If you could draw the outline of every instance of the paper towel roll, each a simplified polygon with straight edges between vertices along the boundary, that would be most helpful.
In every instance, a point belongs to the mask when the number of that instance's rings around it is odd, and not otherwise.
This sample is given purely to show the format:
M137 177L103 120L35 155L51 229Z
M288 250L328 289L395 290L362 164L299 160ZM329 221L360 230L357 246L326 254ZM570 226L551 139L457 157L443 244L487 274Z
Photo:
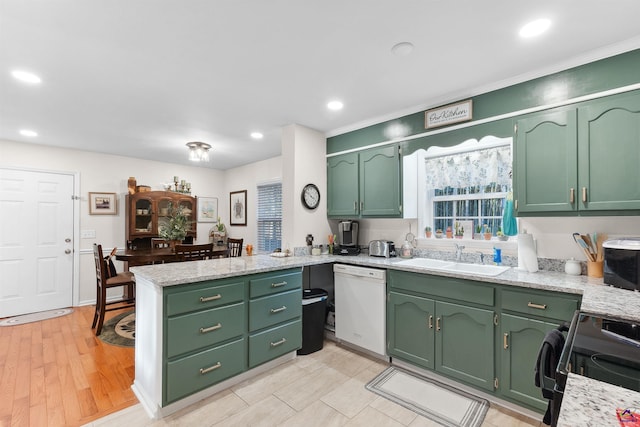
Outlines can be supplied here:
M536 250L532 234L523 233L518 235L518 268L530 272L538 272L538 264Z

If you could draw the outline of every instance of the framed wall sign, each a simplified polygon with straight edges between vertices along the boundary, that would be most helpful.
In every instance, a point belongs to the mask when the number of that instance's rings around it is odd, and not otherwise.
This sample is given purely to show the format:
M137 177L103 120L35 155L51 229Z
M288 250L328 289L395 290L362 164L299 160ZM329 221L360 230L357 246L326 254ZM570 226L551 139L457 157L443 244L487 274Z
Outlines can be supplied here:
M465 101L449 105L428 110L425 113L425 128L428 129L451 124L466 121L472 120L472 100L470 99Z
M243 191L230 192L230 225L235 226L247 226L247 190L241 190Z
M89 215L117 215L117 200L116 193L107 193L89 192Z
M198 197L198 211L197 222L217 222L218 215L218 199L215 197Z

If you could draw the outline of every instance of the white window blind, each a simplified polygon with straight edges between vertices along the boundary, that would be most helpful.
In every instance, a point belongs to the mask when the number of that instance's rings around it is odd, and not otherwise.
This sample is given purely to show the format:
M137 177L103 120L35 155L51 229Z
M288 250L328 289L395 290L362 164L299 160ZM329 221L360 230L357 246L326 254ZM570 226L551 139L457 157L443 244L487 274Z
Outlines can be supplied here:
M258 230L258 250L270 252L277 248L281 248L282 210L282 183L273 183L258 186L258 208L257 212Z

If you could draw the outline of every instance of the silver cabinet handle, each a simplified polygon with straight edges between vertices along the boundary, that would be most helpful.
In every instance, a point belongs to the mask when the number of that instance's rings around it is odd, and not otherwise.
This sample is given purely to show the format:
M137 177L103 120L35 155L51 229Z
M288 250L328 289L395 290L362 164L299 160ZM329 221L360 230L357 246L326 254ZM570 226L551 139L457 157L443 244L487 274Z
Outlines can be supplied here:
M199 372L200 372L201 375L208 373L217 369L221 367L221 362L217 362L216 364L207 368L200 368Z
M361 213L364 209L364 203L362 200L360 203L360 211Z
M285 343L286 342L286 338L283 338L279 341L275 342L271 342L270 345L272 347L276 347Z
M206 297L200 297L200 302L206 302L220 299L222 298L221 294L217 294L217 295Z
M274 309L272 308L270 309L270 313L278 313L286 310L287 308L286 306L282 306L282 307Z
M428 327L429 329L433 329L433 317L431 314L428 318Z
M355 201L354 202L354 212L357 212L357 203L359 202Z
M533 308L545 310L547 307L547 305L545 304L538 304L530 302L528 302L527 306L531 308Z
M276 283L272 283L271 286L272 288L276 288L281 287L287 285L287 282L285 281L281 281L283 282Z
M582 189L582 202L585 203L587 202L587 189L588 188L584 187Z
M505 350L508 349L508 333L504 333L503 338L503 347Z
M574 188L570 188L570 203L573 204L575 200L575 190Z
M441 329L440 323L441 319L439 316L437 319L436 317L436 331L440 331Z
M206 333L220 329L222 327L221 323L217 323L219 324L210 327L204 328L201 327L200 329L200 333Z

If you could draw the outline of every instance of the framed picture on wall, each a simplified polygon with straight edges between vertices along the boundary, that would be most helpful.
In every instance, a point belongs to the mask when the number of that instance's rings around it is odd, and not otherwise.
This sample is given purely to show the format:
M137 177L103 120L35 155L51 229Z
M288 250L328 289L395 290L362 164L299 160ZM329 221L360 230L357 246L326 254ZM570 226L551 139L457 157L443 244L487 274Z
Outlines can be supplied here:
M241 190L243 191L230 192L230 226L247 226L247 190Z
M215 197L198 197L198 211L197 222L217 222L218 215L218 199Z
M117 215L117 200L116 193L107 193L89 192L89 215Z

